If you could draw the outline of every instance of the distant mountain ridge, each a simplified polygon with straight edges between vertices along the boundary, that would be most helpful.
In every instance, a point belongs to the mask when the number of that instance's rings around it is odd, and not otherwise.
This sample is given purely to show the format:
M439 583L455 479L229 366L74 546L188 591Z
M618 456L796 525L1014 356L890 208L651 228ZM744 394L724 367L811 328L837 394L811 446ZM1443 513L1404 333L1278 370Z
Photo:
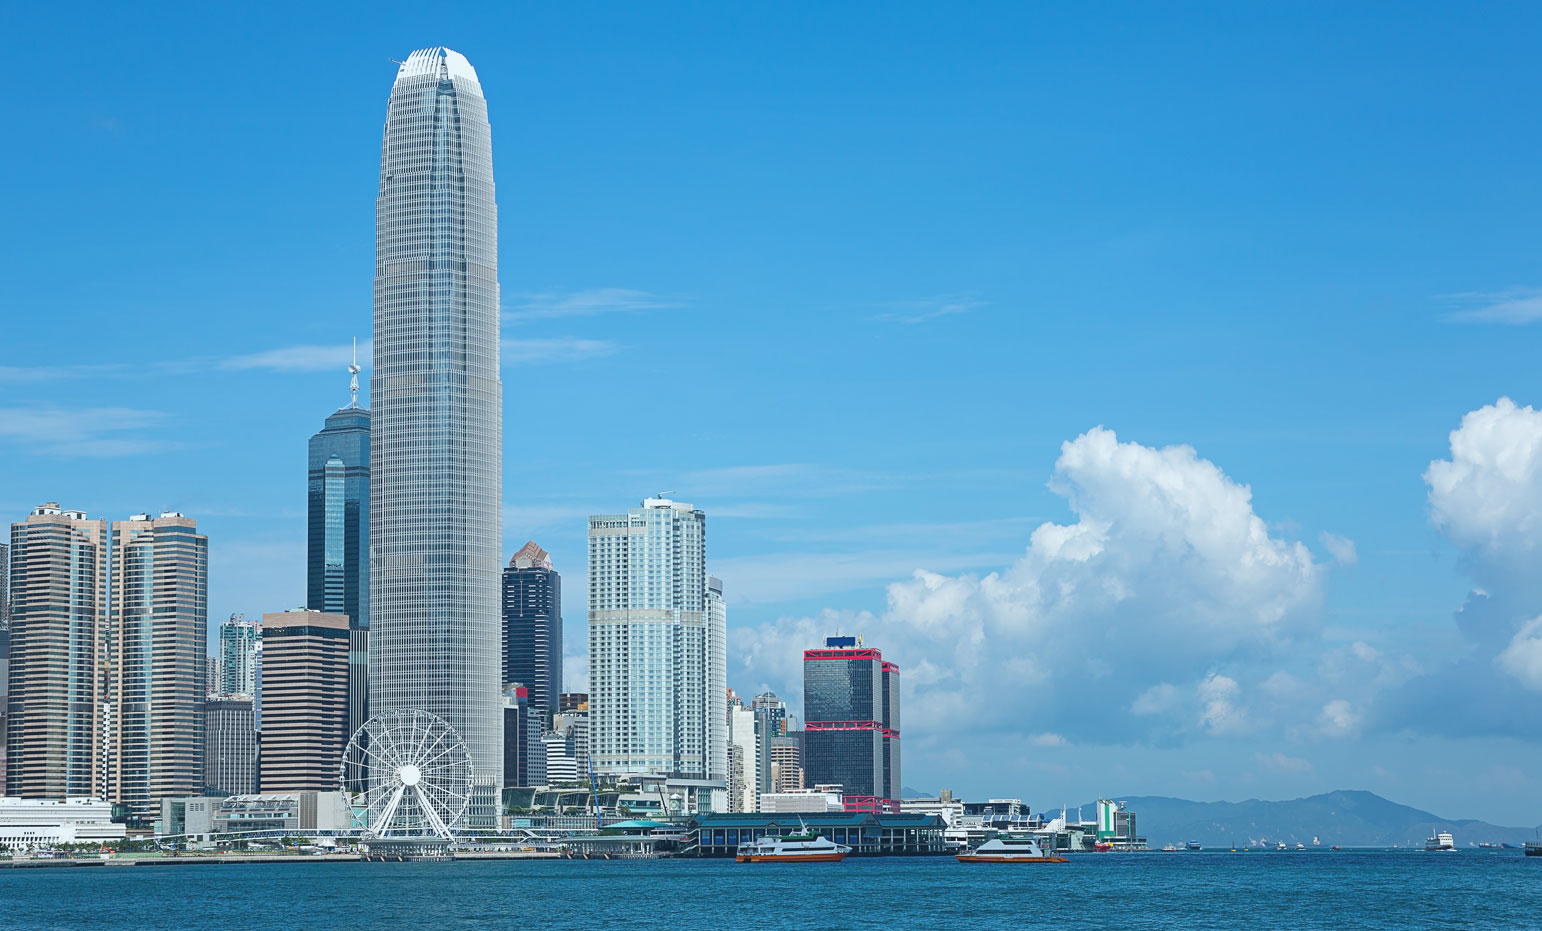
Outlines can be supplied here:
M1153 847L1197 841L1207 846L1241 847L1261 841L1311 844L1314 835L1322 845L1365 846L1419 845L1438 830L1451 832L1459 848L1482 842L1518 844L1537 837L1538 827L1504 827L1473 819L1443 819L1431 813L1391 801L1369 791L1341 790L1292 800L1270 801L1251 799L1241 802L1198 802L1169 797L1115 796L1135 812L1137 829ZM1094 817L1092 804L1082 807L1086 818ZM1042 810L1058 813L1058 804Z

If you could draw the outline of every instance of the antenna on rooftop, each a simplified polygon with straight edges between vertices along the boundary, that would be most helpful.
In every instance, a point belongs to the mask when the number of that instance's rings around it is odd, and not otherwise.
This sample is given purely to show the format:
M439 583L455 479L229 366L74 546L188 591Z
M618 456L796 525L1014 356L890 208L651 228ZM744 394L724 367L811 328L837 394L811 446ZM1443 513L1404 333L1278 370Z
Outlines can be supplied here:
M354 336L352 361L348 368L351 378L350 384L351 398L350 409L358 409L358 396L359 388L358 375L361 369L357 362L357 340Z

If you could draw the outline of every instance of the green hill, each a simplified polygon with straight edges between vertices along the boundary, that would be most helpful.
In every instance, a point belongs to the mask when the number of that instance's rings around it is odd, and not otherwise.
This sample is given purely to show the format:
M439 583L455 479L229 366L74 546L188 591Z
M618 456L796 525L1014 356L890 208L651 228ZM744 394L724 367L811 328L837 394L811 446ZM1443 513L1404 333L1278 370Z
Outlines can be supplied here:
M1478 843L1519 843L1537 838L1535 827L1504 827L1470 819L1449 819L1386 799L1367 791L1343 790L1284 801L1199 802L1167 797L1118 797L1136 813L1138 829L1154 848L1169 843L1180 845L1192 840L1210 846L1240 847L1264 839L1311 845L1314 835L1323 845L1364 846L1419 845L1437 829L1451 832L1459 848ZM1093 805L1083 807L1085 816L1092 817Z

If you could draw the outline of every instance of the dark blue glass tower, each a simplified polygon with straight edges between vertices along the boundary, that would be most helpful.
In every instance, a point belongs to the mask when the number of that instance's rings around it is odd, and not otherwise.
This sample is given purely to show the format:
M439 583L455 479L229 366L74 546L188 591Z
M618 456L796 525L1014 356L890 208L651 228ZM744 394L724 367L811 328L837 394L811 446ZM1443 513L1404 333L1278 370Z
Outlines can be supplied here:
M369 629L369 545L370 411L358 408L343 408L327 418L323 429L310 438L308 480L308 609L347 615L353 629Z
M529 705L545 722L559 707L559 696L562 691L562 654L561 580L546 552L531 540L517 552L503 571L502 588L503 647L502 670L505 685L516 683L528 687Z
M308 582L306 606L313 610L345 615L350 619L349 702L346 726L350 735L368 718L367 669L369 605L370 410L350 406L339 410L327 418L322 430L310 438L308 469Z

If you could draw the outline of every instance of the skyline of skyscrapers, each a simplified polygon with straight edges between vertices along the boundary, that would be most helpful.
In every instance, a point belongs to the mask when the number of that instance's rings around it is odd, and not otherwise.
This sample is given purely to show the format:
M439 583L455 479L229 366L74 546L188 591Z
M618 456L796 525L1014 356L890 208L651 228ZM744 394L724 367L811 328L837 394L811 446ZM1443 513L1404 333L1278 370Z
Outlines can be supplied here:
M726 693L726 615L720 582L706 573L706 514L690 505L663 498L649 498L627 512L589 517L588 560L591 756L599 773L664 775L718 783L718 794L727 791L727 727L721 704Z
M530 541L512 556L502 575L502 618L503 634L502 679L504 685L518 683L528 688L530 705L545 721L558 710L559 696L562 690L562 649L561 579L545 550Z
M370 601L369 704L372 713L419 708L437 715L457 731L470 752L477 780L469 824L483 828L495 822L503 767L499 589L502 501L502 404L496 202L487 106L475 71L464 56L447 48L414 50L400 65L389 98L382 142L378 193L370 454Z
M659 495L622 514L592 516L588 523L588 707L580 711L563 687L561 581L547 552L530 540L502 563L502 433L496 207L486 103L474 68L456 51L417 50L398 66L382 135L376 234L372 411L354 402L326 417L307 449L306 609L277 613L274 631L237 613L220 625L212 652L207 619L208 542L192 519L173 511L109 522L47 504L13 527L11 552L0 546L0 787L43 797L94 794L125 804L141 821L154 818L161 798L198 792L213 778L241 790L247 749L256 763L260 730L264 773L281 789L321 790L336 781L330 761L370 711L427 709L448 721L470 748L478 783L469 827L489 828L504 779L530 782L553 752L576 772L669 777L696 792L691 809L721 803L731 780L730 745L737 747L739 806L784 782L773 770L773 741L785 740L791 715L769 691L725 716L727 611L722 581L706 572L705 513ZM885 662L880 673L881 789L898 795L898 670ZM523 685L512 732L502 686ZM281 654L264 672L264 640Z

